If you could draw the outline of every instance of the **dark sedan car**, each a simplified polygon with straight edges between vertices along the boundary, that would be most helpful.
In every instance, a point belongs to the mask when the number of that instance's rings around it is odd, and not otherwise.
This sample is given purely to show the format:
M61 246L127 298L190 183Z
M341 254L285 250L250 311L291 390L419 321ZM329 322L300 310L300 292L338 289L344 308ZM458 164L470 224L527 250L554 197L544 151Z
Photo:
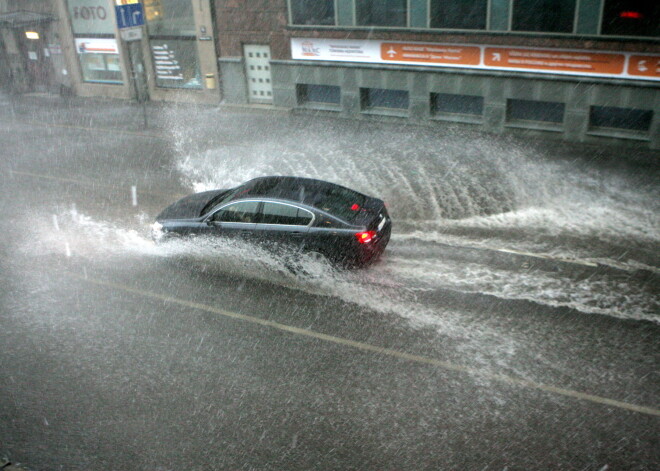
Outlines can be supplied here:
M231 189L209 191L190 195L171 205L158 215L154 226L155 238L170 236L206 235L230 238L237 237L269 247L286 247L314 254L319 254L333 262L348 265L364 265L374 260L384 251L391 235L391 221L383 201L332 183L308 178L274 176L258 178Z

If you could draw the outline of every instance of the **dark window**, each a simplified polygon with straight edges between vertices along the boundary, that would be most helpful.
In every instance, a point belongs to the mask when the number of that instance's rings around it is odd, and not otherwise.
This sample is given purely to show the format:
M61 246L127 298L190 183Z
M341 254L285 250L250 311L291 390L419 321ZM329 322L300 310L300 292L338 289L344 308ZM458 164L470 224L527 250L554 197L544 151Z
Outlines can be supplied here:
M653 111L649 110L632 109L613 107L591 106L590 111L590 126L596 128L611 128L647 132L649 131L653 115Z
M285 204L265 202L264 205L261 219L261 223L266 224L296 225L305 226L311 222L312 218L312 214L306 210Z
M334 0L290 0L292 23L298 25L335 25Z
M464 0L460 2L452 2L445 0L431 0L431 28L464 29L486 29L487 7L487 0Z
M383 108L396 109L408 109L409 105L409 99L408 92L403 90L394 90L369 88L367 89L361 89L361 101L363 109Z
M298 104L310 103L340 104L340 86L319 85L303 84L297 84L297 90Z
M507 101L507 121L534 121L552 123L562 123L563 119L565 106L563 103L539 101L511 99Z
M517 31L558 32L569 33L573 32L574 26L576 0L514 0L513 7L512 30Z
M431 113L436 114L449 113L481 116L483 113L484 98L480 96L463 95L431 93Z
M256 219L259 202L255 201L248 201L244 202L239 202L229 205L215 213L212 218L213 221L229 223L234 223L238 222L243 223L255 223Z
M407 24L407 0L356 0L357 24L365 26L396 26L405 27Z
M605 0L602 23L601 34L606 35L645 36L660 36L660 1L656 0Z

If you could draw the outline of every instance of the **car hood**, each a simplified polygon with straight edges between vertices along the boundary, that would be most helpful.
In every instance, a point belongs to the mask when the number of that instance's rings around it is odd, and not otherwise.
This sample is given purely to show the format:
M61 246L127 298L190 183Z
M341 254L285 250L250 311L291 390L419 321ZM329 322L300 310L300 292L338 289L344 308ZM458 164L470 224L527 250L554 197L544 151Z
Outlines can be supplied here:
M200 217L200 213L205 206L214 198L227 191L223 189L224 190L215 190L198 193L187 196L174 203L166 208L157 216L156 220L158 221L174 219L188 219Z

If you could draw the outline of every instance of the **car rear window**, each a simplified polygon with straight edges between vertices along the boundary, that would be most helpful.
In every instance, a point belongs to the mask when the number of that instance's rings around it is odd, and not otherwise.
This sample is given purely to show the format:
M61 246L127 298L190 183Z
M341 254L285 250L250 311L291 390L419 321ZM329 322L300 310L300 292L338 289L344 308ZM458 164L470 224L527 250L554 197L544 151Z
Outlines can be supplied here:
M333 215L349 222L354 221L357 217L366 200L365 196L352 190L337 186L324 185L313 189L305 195L304 202L309 205L327 212Z

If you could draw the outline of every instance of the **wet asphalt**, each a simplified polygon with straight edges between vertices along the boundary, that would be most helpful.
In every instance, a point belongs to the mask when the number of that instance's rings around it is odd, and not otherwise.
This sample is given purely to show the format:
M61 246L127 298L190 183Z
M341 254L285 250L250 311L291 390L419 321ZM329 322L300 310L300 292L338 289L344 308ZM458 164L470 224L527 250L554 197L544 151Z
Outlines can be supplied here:
M524 299L503 299L491 294L443 289L426 290L404 289L378 276L379 264L362 273L306 280L261 263L258 252L226 260L180 250L164 251L149 245L148 224L162 207L192 190L175 165L183 156L210 148L240 146L256 138L267 143L274 133L299 129L310 121L334 124L328 117L236 108L148 105L148 128L143 130L141 108L123 102L36 96L11 102L3 96L0 117L2 201L0 260L0 456L33 470L206 470L211 469L336 470L651 470L660 467L659 326L656 322L590 314ZM432 248L424 258L440 257L522 271L562 271L577 281L600 276L637 284L653 295L658 293L657 273L647 270L634 271L478 249L442 246ZM562 144L567 157L587 160L596 152L604 165L617 165L604 149ZM657 155L638 151L632 165L655 169ZM391 251L405 254L405 242L395 242ZM354 121L338 121L336 126L355 127ZM436 317L433 323L421 322L429 313ZM391 124L371 123L364 130ZM137 188L136 205L130 191Z

